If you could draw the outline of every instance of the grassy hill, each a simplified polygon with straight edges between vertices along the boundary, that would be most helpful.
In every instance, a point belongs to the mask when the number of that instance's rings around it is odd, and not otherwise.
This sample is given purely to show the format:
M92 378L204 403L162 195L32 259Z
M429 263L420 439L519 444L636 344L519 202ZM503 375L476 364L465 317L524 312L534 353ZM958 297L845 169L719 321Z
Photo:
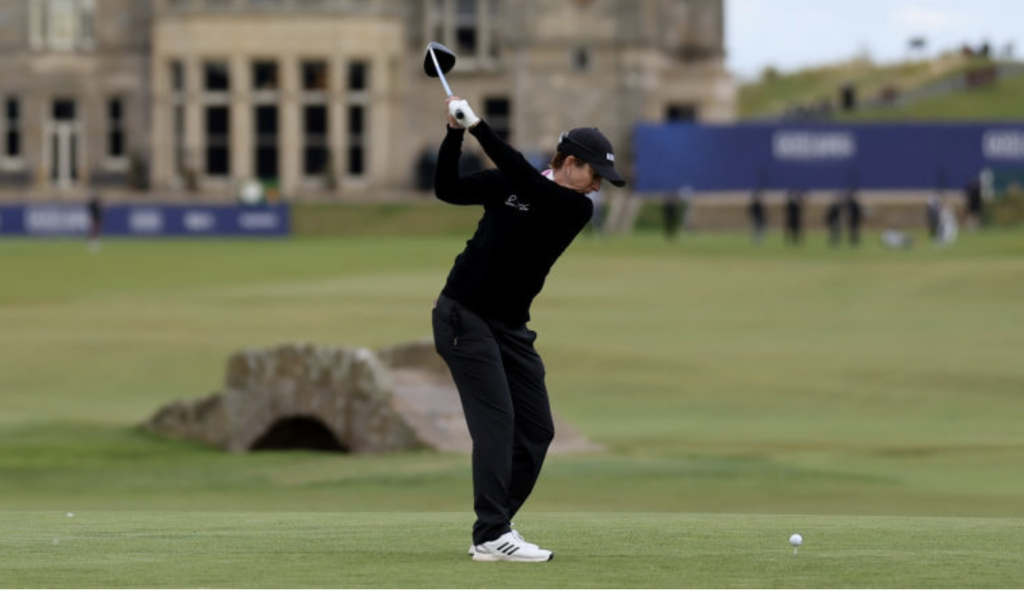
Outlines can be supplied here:
M914 121L918 120L939 121L985 121L1024 120L1024 75L1018 75L1012 78L999 79L990 85L980 88L960 91L921 100L906 106L861 109L851 113L839 114L839 121Z
M830 100L836 119L843 121L912 120L985 120L1024 119L1024 102L1019 99L1024 88L1024 77L1020 76L999 80L990 86L971 90L961 90L898 107L872 107L867 105L889 87L904 95L919 89L961 77L970 69L996 65L992 62L951 54L928 61L907 62L889 65L876 65L865 59L790 73L768 73L760 80L741 86L739 93L739 115L741 119L776 118L795 106L813 107ZM839 110L840 89L849 83L855 87L861 108L852 114Z
M925 62L909 63L886 67L878 66L866 60L856 60L850 62L789 73L773 73L769 71L758 81L742 85L739 90L739 116L743 119L778 116L795 104L813 104L825 99L837 104L839 97L839 89L845 84L856 84L862 94L875 94L887 85L901 80L930 80L948 69L952 65L940 65L939 72L933 72L933 66Z

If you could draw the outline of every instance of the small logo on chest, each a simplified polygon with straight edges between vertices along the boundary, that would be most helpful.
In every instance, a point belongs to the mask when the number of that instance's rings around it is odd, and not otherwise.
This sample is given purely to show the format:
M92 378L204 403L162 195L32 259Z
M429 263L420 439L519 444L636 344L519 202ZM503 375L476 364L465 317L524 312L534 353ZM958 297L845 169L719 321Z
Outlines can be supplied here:
M517 195L510 195L507 199L505 203L506 206L512 207L524 212L528 212L530 208L530 204L524 203L520 203L518 199Z

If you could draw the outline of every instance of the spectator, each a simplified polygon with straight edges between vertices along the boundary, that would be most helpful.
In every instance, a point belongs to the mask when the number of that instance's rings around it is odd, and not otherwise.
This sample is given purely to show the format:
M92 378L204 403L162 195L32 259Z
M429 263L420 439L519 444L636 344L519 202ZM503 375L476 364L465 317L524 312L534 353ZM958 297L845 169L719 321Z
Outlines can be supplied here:
M845 207L847 215L848 235L850 245L855 247L859 245L861 222L862 224L862 209L857 197L856 189L851 188L846 195Z
M754 244L760 244L763 239L767 222L765 207L763 202L760 187L752 193L751 201L749 205L748 210L752 228L753 240Z
M680 225L681 218L682 200L680 194L678 193L667 193L664 197L662 207L665 237L669 240L674 240Z
M802 224L803 194L801 190L797 189L793 189L788 192L785 206L786 232L786 242L794 246L798 246L801 242L802 236Z
M981 183L979 178L974 178L968 185L965 191L966 195L966 225L969 230L975 230L980 226L983 206L982 196Z
M947 205L938 190L929 197L927 205L927 220L930 237L935 244L950 244L956 241L959 230L959 226L953 209Z
M838 247L841 242L842 236L842 213L845 203L842 197L837 197L829 206L826 212L825 221L829 235L829 244L833 247Z
M939 233L940 217L942 205L940 194L936 191L929 196L926 206L926 223L930 238L935 241Z
M939 225L937 239L938 244L952 244L958 238L959 227L955 213L952 207L951 207L942 200L939 215Z
M93 192L90 196L87 203L87 209L89 218L88 247L89 251L94 253L99 251L102 247L101 242L103 215L103 206L101 198L98 193Z

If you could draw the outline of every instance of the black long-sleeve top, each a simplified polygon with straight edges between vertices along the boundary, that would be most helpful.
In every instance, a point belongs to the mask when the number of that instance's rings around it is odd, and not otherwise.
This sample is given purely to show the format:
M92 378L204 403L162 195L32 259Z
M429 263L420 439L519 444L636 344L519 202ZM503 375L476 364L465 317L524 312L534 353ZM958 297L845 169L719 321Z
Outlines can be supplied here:
M586 195L558 185L533 167L520 153L498 137L485 122L481 121L470 130L497 168L462 176L457 169L466 130L450 127L439 151L435 180L435 193L440 200L457 205L484 205L484 213L473 236L455 262L442 293L481 315L510 324L527 323L532 301L541 290L552 266L592 217L593 204Z

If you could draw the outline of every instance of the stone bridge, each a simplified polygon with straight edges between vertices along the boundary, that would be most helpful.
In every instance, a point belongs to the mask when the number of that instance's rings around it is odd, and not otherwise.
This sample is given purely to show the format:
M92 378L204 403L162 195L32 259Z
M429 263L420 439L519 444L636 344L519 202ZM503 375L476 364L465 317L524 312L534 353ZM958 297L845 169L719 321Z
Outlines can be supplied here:
M455 384L430 340L399 345L378 351L357 347L335 347L300 344L283 345L263 350L244 350L233 355L228 361L224 388L199 400L174 402L158 410L144 425L146 429L168 437L193 440L233 452L273 449L310 449L357 453L376 453L423 448L469 453L472 447ZM550 452L588 452L602 449L556 417L556 436Z

